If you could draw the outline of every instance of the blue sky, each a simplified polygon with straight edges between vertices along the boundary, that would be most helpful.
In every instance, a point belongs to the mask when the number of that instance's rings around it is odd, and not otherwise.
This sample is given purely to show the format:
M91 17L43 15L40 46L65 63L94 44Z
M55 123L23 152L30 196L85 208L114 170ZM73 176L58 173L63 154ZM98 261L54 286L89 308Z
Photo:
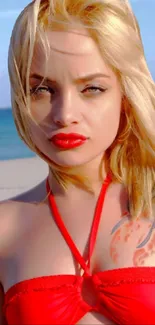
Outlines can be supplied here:
M0 107L10 107L10 89L7 68L7 55L10 37L13 26L16 19L20 12L30 1L28 0L5 0L0 2ZM131 0L131 4L135 14L139 22L145 53L146 58L149 68L155 81L155 20L154 16L155 10L155 0Z

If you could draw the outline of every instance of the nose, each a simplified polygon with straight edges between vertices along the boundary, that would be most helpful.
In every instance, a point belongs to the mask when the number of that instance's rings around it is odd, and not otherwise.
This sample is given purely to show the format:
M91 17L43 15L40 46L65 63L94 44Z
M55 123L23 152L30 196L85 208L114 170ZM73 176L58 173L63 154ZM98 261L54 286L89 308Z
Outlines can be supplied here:
M63 127L68 126L73 124L77 124L80 122L81 118L81 114L79 104L80 104L76 94L74 94L70 91L68 91L61 95L57 101L56 100L55 106L53 110L53 120L56 125Z

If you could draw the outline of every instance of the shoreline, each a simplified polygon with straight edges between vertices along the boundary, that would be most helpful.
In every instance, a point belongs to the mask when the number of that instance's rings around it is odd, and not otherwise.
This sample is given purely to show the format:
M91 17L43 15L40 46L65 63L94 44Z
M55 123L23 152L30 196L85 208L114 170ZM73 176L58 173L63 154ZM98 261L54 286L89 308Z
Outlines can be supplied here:
M47 177L48 173L48 165L42 160L38 157L35 157L31 158L25 158L9 160L0 160L0 202L4 200L12 198L16 196L29 190L40 183L41 182Z

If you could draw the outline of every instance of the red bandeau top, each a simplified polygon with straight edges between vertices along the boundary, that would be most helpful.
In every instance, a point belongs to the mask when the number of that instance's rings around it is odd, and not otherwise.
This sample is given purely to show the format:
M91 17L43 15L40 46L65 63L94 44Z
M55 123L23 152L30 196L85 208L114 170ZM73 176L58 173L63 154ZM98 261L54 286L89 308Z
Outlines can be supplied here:
M83 275L57 275L43 276L22 281L12 286L5 294L5 300L3 309L8 325L34 325L75 324L81 320L88 312L96 312L104 316L116 324L125 325L155 325L155 267L132 267L103 271L91 274L90 269L90 262L97 235L101 213L106 191L111 181L110 175L108 175L103 185L97 204L90 234L88 256L86 260L82 257L69 234L62 220L57 208L52 192L50 192L49 199L49 204L55 221L71 250L74 257L83 270ZM47 191L50 191L49 185L47 181Z

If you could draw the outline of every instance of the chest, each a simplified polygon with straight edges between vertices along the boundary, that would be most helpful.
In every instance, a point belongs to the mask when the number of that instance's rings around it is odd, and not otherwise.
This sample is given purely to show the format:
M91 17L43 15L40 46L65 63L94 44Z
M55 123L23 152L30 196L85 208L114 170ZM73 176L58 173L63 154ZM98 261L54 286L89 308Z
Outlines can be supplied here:
M32 218L32 214L20 216L25 221L20 223L20 234L13 239L12 244L3 261L3 274L2 278L5 291L14 284L25 279L47 275L70 274L79 274L80 270L79 263L75 257L72 245L68 245L47 206L38 208ZM152 265L152 257L155 253L154 244L154 234L151 222L139 220L133 222L125 208L126 204L125 200L119 200L120 193L116 194L111 193L103 206L99 224L96 232L96 236L91 258L90 268L92 273L105 270L131 266ZM60 204L60 212L65 226L80 254L87 260L88 255L89 237L94 216L95 206L95 202L89 201L77 206L74 201L69 208ZM145 243L142 247L138 248L141 243Z

